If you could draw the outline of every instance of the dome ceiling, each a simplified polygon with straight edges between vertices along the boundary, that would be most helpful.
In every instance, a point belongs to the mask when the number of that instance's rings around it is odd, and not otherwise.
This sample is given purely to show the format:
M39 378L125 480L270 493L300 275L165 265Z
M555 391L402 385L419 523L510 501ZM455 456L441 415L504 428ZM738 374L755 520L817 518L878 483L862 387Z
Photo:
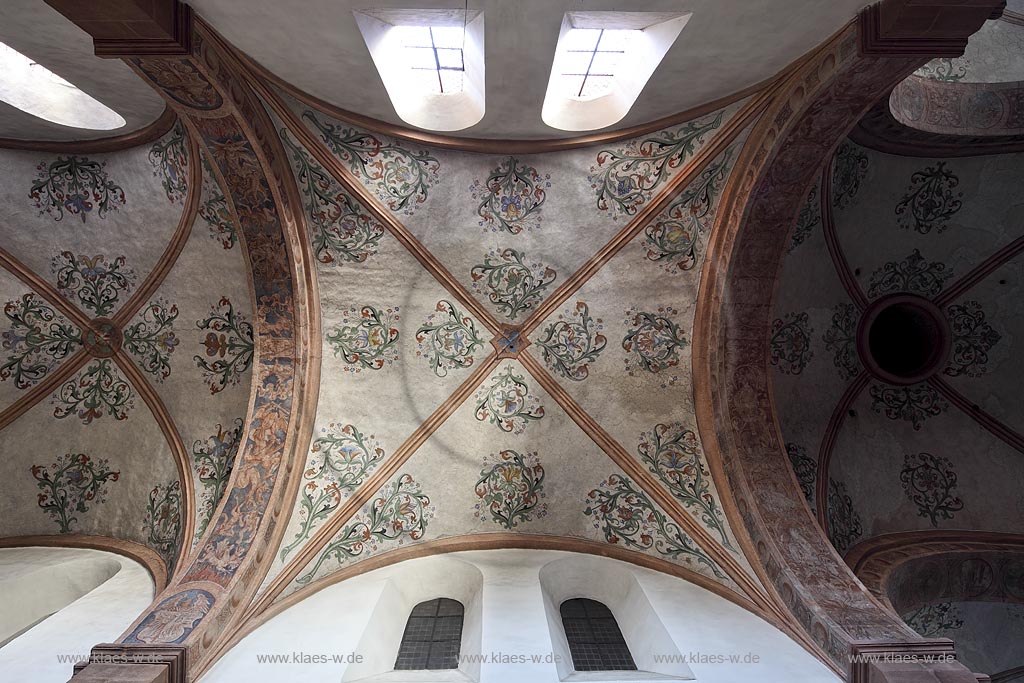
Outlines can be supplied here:
M798 0L762 4L734 1L696 0L683 8L694 13L628 114L613 129L651 122L731 95L771 78L828 35L840 30L866 3L862 0L844 0L826 3ZM295 87L340 108L389 123L407 126L397 117L353 17L351 11L395 7L394 3L369 2L194 0L189 3L215 30L269 71ZM511 3L490 0L468 6L484 12L486 64L486 112L481 122L456 134L463 137L545 139L578 135L545 126L540 117L563 14L582 9L578 3L532 1ZM644 2L643 12L679 12L680 3L664 0ZM587 11L623 10L622 4L601 0L586 3ZM417 3L417 8L451 8L450 2ZM268 39L268 26L288 40Z

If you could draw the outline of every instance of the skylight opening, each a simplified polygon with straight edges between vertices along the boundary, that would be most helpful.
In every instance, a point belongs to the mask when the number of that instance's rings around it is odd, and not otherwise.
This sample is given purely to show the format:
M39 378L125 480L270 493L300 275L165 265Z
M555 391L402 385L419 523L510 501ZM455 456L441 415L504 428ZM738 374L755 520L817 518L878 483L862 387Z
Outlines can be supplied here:
M462 92L465 69L464 44L465 36L463 26L397 26L392 29L392 34L401 46L408 65L413 72L417 82L428 94L443 95L457 94ZM422 72L433 72L431 79L420 78L427 75Z
M9 46L0 41L0 100L29 114L50 122L74 128L97 130L113 130L126 125L126 120L116 112L92 97L68 81Z
M594 130L612 125L625 117L688 21L692 13L593 11L565 13L556 47L541 117L547 125L560 130L575 131Z
M352 12L398 117L408 123L429 130L450 131L466 129L483 119L485 109L484 16L481 10L451 9L370 9Z
M641 31L625 29L604 29L572 28L564 37L564 51L560 60L561 77L563 81L563 87L570 96L584 100L590 100L607 94L611 89L630 42Z

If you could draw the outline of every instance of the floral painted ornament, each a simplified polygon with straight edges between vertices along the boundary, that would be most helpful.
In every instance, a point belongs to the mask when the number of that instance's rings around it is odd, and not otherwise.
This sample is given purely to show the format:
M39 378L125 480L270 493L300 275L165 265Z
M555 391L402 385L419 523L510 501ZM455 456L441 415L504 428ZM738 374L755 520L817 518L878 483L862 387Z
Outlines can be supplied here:
M503 373L496 376L489 387L481 389L475 396L476 403L475 418L480 421L486 420L495 425L502 431L518 434L522 433L530 421L538 420L544 417L544 409L537 398L531 394L523 376L515 374L510 363Z
M37 497L38 505L58 524L60 533L71 533L73 524L78 521L76 514L89 512L89 505L97 505L105 502L110 482L117 482L121 472L111 470L106 459L94 459L83 453L74 454L68 453L49 466L35 465L30 468L41 492Z
M473 199L480 199L477 212L481 219L480 225L495 232L504 231L514 235L540 226L541 208L546 198L545 189L551 188L550 173L543 176L534 167L520 163L514 156L510 156L495 168L484 182L475 181L471 188Z
M422 327L415 332L418 345L417 355L427 358L435 375L445 377L451 369L470 367L474 362L473 354L478 347L482 347L484 343L478 334L474 322L469 316L464 314L449 301L441 299Z
M900 474L900 480L907 497L918 507L918 515L929 518L931 525L936 528L940 519L953 519L954 513L964 509L963 501L952 493L957 486L957 476L952 462L946 458L924 452L905 455L904 466Z
M109 179L105 170L106 163L72 155L65 157L59 156L52 162L42 161L37 168L37 178L30 188L29 196L43 215L48 214L58 222L67 214L81 217L83 224L95 207L98 218L103 219L108 211L115 211L126 202L125 195L121 187Z
M726 548L733 549L726 530L722 511L711 491L712 479L696 433L681 423L677 422L669 425L659 424L652 430L641 435L637 451L643 461L652 473L656 475L685 507L696 515L704 525L713 530Z
M646 203L660 185L668 180L674 170L682 166L686 160L694 154L698 145L702 144L709 133L719 127L723 119L723 113L719 112L668 131L663 131L647 137L631 141L623 148L612 150L603 150L596 156L596 164L591 167L590 181L597 194L597 209L612 213L613 218L621 214L628 216L635 215L641 206Z
M665 271L671 274L693 269L697 263L698 237L710 229L716 215L717 200L729 173L731 150L727 150L686 187L665 211L644 229L646 256L648 260L660 263Z
M607 338L599 332L603 329L602 319L590 318L588 306L580 300L576 305L574 311L576 315L569 311L559 315L558 320L547 327L543 338L536 342L549 369L561 376L574 381L584 381L589 375L589 364L595 361L606 346ZM578 315L578 321L574 319Z
M47 304L37 300L35 293L26 293L21 298L6 302L3 312L10 325L2 334L2 347L9 355L0 367L0 380L13 379L17 389L25 389L37 383L63 359L76 351L81 341L81 331L71 323L66 321Z
M280 557L282 562L290 552L309 537L315 527L329 516L341 503L345 496L355 490L385 457L384 448L371 436L366 436L352 424L340 425L332 424L322 430L322 435L314 440L303 476L305 483L302 489L298 516L300 528L290 544L281 550Z
M479 501L475 506L474 517L481 519L490 518L493 522L507 529L515 528L519 523L532 521L534 515L539 519L547 514L547 505L539 500L544 498L543 485L545 473L536 452L521 454L513 450L503 450L484 459L483 468L474 489Z
M622 348L627 354L625 361L627 371L630 376L638 376L642 373L656 374L678 365L680 360L679 351L689 343L677 324L666 316L678 314L675 309L668 307L658 307L654 313L641 311L634 307L626 312L625 325L629 328L622 342ZM666 385L675 383L676 377L666 380Z
M709 568L715 576L722 579L726 578L717 565L677 524L667 518L631 480L621 475L613 474L588 494L584 514L593 518L594 528L600 530L608 543L641 550L652 550L672 558L680 558Z
M769 341L770 351L769 363L785 374L794 375L802 373L814 354L811 345L813 330L809 323L808 312L788 313L782 318L777 319L772 323L771 336Z
M159 177L168 201L177 202L184 198L188 190L188 157L185 133L183 128L179 122L172 130L171 134L153 144L148 155L148 159L154 168L154 177Z
M414 541L423 537L430 519L434 517L435 509L426 495L422 493L420 484L409 474L404 474L381 489L380 495L351 522L341 529L326 546L310 570L294 580L298 585L305 585L311 582L325 562L332 559L339 564L343 564L349 559L368 553L376 553L385 543L394 542L401 546L406 539Z
M96 358L76 376L64 383L51 398L54 409L53 415L60 420L75 415L86 425L92 424L95 419L108 415L118 420L126 420L134 405L133 390L110 358Z
M205 356L195 355L193 359L202 372L212 394L218 393L227 387L239 383L243 374L251 367L254 350L253 327L240 313L236 312L229 298L223 296L205 318L196 322L197 329L207 332L200 344L205 348Z
M513 320L521 313L525 313L542 301L545 289L558 277L556 271L539 263L524 264L524 253L512 248L507 248L499 252L492 251L485 259L483 263L473 267L471 273L474 291L485 295L498 309Z
M227 485L242 438L244 422L243 418L235 418L230 428L217 424L215 433L204 440L196 440L192 447L192 455L197 479L202 488L200 495L197 526L195 541L199 540L205 531L220 500L226 491Z
M399 307L381 309L368 305L357 309L353 306L344 317L341 324L326 336L326 340L333 349L336 357L340 356L349 366L345 369L356 374L362 368L378 370L398 359L397 342L400 334L395 326L400 318Z
M159 383L167 378L171 372L170 359L171 355L180 342L173 330L173 324L179 313L176 306L161 300L157 300L150 303L141 313L141 318L123 330L123 347L137 359L144 370L152 375Z
M121 301L121 295L130 291L136 280L135 274L132 269L126 266L126 259L123 255L110 259L101 254L90 257L84 254L76 255L69 251L63 251L52 259L52 270L56 277L56 284L62 295L71 301L75 300L94 315L101 317L109 315Z

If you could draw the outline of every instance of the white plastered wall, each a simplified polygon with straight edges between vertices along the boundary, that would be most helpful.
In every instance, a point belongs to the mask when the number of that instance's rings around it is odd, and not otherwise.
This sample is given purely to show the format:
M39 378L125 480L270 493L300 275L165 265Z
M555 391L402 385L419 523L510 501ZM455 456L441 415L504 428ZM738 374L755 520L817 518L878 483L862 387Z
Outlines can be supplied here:
M300 680L309 683L367 680L400 680L369 661L393 663L409 609L416 603L435 597L455 597L466 606L462 654L489 657L479 668L445 673L445 680L473 680L482 683L539 683L572 680L632 681L686 679L688 670L697 681L715 683L756 680L760 683L831 683L841 679L776 628L720 596L681 579L611 559L565 552L510 549L462 552L414 559L363 574L327 587L269 620L237 644L201 679L202 683L231 683L242 680L254 683ZM679 655L686 659L669 672L641 674L634 672L583 675L555 662L560 655L560 621L550 619L545 599L557 610L557 601L569 597L588 597L606 602L616 615L639 666L653 661L654 654ZM363 655L364 665L330 661L336 656L343 660L350 655ZM400 679L439 681L438 671ZM279 655L290 661L267 663L266 656ZM300 660L310 655L320 655L321 663ZM474 612L479 608L480 622L474 624ZM473 646L474 632L478 633L478 647ZM479 591L472 597L478 579Z
M141 564L122 556L100 550L41 547L0 549L0 633L6 633L0 641L30 626L0 648L0 680L40 683L64 683L71 677L74 660L87 658L92 647L99 643L115 641L141 612L152 602L155 587L151 576Z

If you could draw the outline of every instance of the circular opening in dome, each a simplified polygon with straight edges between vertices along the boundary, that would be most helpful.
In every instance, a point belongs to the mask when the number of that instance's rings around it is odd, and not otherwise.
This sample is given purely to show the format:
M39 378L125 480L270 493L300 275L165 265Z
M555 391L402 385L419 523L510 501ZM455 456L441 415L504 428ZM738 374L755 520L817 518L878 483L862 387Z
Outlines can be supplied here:
M912 295L901 294L883 298L871 305L861 322L858 339L862 359L871 373L887 382L899 384L910 384L921 381L938 371L944 365L950 349L950 335L948 323L936 305L924 298Z

